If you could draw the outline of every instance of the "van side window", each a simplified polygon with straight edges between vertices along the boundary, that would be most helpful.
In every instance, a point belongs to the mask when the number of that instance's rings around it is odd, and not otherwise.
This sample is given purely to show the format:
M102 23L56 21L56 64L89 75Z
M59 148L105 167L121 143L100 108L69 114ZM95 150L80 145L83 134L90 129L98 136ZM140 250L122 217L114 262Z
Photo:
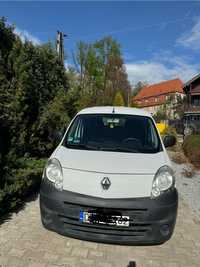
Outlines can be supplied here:
M154 147L157 147L158 145L158 139L155 137L157 137L155 129L153 126L151 121L149 119L148 122L147 133L147 137L148 143L146 144Z
M79 143L81 143L83 138L84 128L83 122L81 118L78 118L73 125L69 135L67 139L68 142Z

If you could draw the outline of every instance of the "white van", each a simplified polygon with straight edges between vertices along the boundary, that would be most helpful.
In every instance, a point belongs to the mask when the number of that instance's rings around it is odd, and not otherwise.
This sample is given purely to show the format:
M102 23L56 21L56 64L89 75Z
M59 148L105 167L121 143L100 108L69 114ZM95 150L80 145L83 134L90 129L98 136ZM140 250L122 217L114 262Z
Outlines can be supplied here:
M150 115L141 109L118 107L94 107L85 109L78 113L70 124L62 140L49 159L44 170L40 194L40 206L42 223L46 228L67 236L93 241L109 243L126 244L160 244L168 240L172 235L176 221L178 201L178 195L175 186L175 177L165 147L174 145L176 140L174 136L167 136L162 140L156 128L155 123Z

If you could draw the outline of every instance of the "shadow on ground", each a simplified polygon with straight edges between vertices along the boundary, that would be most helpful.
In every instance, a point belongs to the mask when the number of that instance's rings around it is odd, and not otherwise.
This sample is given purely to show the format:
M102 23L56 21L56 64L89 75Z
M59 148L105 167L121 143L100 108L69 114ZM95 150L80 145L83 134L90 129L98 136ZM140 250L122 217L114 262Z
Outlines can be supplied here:
M18 214L20 211L25 209L27 203L34 201L38 198L39 192L36 192L32 193L28 196L23 199L16 207L12 209L7 213L3 214L0 218L0 225L6 222L7 222L12 219L12 215L14 214Z

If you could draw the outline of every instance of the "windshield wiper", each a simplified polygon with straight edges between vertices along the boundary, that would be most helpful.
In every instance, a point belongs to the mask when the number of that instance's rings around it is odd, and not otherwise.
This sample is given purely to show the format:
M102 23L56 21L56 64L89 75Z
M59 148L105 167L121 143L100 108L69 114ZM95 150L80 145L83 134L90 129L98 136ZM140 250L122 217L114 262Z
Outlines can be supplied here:
M66 146L69 148L79 149L94 150L98 150L98 147L93 146L85 144L74 144L70 143L72 144L67 143Z
M77 144L67 143L66 145L68 148L79 149L93 150L108 151L125 152L138 153L138 150L129 148L121 147L108 147L94 146L86 144Z
M124 152L138 153L138 150L129 148L119 147L100 147L99 150L108 151Z

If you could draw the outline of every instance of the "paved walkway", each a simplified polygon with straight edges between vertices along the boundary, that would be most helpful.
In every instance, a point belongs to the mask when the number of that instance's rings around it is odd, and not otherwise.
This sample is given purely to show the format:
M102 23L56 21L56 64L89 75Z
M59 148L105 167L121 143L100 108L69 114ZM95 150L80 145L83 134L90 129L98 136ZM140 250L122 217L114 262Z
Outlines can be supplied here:
M56 267L60 266L67 267L83 267L87 266L98 267L127 267L129 261L135 261L137 267L156 267L160 266L173 267L187 267L200 266L200 222L191 212L188 206L181 199L180 201L178 218L174 235L171 240L164 244L159 246L138 247L99 244L68 238L46 230L42 226L40 221L39 204L38 198L34 201L27 203L23 210L16 214L12 215L12 217L0 225L0 267L16 267L20 266L27 267Z

